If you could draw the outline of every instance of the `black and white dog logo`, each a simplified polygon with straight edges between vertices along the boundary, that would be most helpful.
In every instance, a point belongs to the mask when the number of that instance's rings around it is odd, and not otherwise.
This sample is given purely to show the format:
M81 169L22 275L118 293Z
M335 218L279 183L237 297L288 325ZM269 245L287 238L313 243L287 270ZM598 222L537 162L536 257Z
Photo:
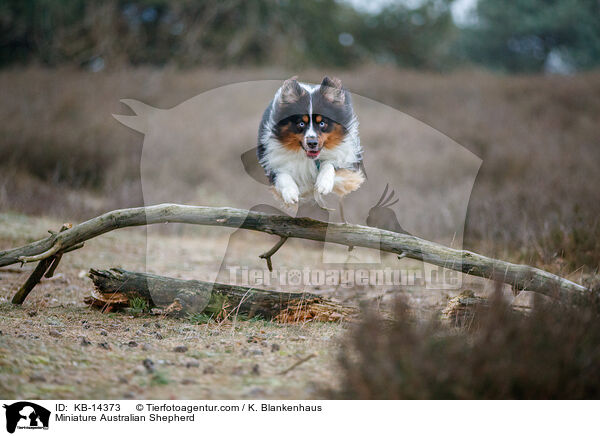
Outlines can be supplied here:
M48 429L51 412L45 408L34 403L25 401L21 401L8 405L4 405L6 416L6 428L9 433L14 433L16 429Z

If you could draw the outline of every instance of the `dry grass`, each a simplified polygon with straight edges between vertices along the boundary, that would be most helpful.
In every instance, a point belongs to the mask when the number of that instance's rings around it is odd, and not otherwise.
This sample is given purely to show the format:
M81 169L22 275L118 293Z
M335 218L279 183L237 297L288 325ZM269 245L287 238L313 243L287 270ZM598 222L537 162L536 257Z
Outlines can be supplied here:
M483 161L470 201L465 233L466 245L489 254L542 265L563 273L569 273L584 266L593 271L600 266L600 233L597 166L600 156L597 140L600 130L596 115L600 110L600 75L596 73L565 77L539 76L501 77L475 72L464 72L445 76L373 71L371 75L357 75L347 83L357 92L370 96L405 111L446 134L481 157ZM364 77L371 77L371 84L366 84Z
M565 274L597 270L600 260L600 205L596 191L600 181L596 166L599 159L597 115L600 111L600 74L592 73L566 77L500 77L478 72L458 72L447 76L370 67L354 71L334 71L353 92L382 102L414 116L449 136L484 159L469 204L465 238L468 247L491 255L537 264ZM116 123L109 114L125 112L118 100L122 97L135 98L157 107L168 108L202 92L224 84L258 79L287 77L289 72L262 69L238 71L135 69L94 74L65 69L47 70L35 68L0 71L3 100L0 111L3 122L0 132L0 209L73 218L87 217L112 208L139 205L143 202L139 166L142 141L140 135ZM219 196L215 186L227 182L217 165L235 158L215 151L214 156L185 161L182 170L186 175L176 189L194 193L187 201L210 197L222 204L228 200ZM373 141L365 145L370 156L375 157L392 170L401 163L401 156L389 156L389 148L377 145L389 140L389 136L377 137L376 133L387 129L387 125L363 119L363 129L371 130ZM305 71L299 75L304 79L318 81L323 74L319 71ZM240 128L249 130L261 114L257 114ZM418 209L418 199L407 198ZM253 146L253 137L248 139L249 147Z
M398 303L393 321L385 320L373 312L365 314L364 319L348 336L339 359L343 382L340 390L331 394L334 398L357 399L596 399L600 397L600 350L598 289L573 305L558 305L537 300L532 311L526 315L515 311L506 303L499 292L494 295L489 304L475 309L474 316L467 325L459 329L447 328L434 319L425 323L415 318L404 303Z

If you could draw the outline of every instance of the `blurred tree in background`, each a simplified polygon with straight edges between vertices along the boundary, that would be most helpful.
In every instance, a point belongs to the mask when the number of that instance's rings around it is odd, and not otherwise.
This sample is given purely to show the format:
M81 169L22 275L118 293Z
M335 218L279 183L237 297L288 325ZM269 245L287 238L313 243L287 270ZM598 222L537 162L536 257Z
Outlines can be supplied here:
M470 59L491 67L512 72L527 71L539 71L545 68L566 72L570 70L591 68L600 64L600 0L512 0L508 2L493 0L478 0L476 8L476 24L463 30L461 37L463 48Z
M307 66L346 66L364 61L388 62L417 67L438 67L444 63L437 56L446 54L447 39L453 27L448 5L451 0L424 0L418 8L411 9L400 4L392 5L377 13L360 12L347 3L331 0L250 0L199 1L195 0L3 0L0 4L0 61L1 65L35 60L48 65L75 63L95 70L120 64L159 64L174 63L181 66L204 65L218 66L258 64L272 64L290 67Z
M379 8L368 11L341 0L87 0L0 0L0 65L33 61L52 66L65 63L79 65L95 71L127 64L177 65L182 66L276 65L288 68L312 66L333 66L344 67L363 62L386 63L405 67L444 70L472 61L505 71L538 71L553 63L557 69L582 69L596 66L600 61L600 2L596 0L477 0L475 20L467 27L456 27L451 10L453 0L404 0L381 2Z
M412 2L413 6L409 7L406 2L396 2L389 5L376 14L367 14L361 17L361 23L354 30L362 50L368 51L364 57L380 62L389 62L408 67L442 70L455 65L452 48L458 32L454 24L450 10L451 0Z

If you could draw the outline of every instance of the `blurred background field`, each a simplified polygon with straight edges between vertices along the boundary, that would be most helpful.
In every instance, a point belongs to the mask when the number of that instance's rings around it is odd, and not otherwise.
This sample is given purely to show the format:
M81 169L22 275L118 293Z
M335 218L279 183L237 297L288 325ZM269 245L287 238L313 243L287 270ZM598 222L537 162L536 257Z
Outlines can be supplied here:
M600 183L598 169L600 128L597 121L600 107L600 75L592 72L571 76L499 76L479 71L458 71L445 75L429 72L399 71L390 67L370 66L348 71L329 69L331 73L339 75L353 92L378 100L413 116L454 139L484 160L470 200L464 241L468 248L492 255L574 271L581 267L596 270L600 259L599 239L600 231L597 187ZM192 96L222 84L261 78L283 78L297 72L265 68L217 70L195 69L183 71L145 67L93 74L66 67L55 69L37 66L0 71L0 82L4 96L0 111L3 121L0 127L0 202L2 209L69 219L84 219L114 208L139 206L143 202L139 169L143 137L114 121L111 114L129 112L118 102L122 97L135 98L157 107L169 108ZM216 172L212 161L205 156L197 161L198 171L188 176L190 190L210 186L210 175ZM321 73L318 69L299 72L307 80L319 80Z

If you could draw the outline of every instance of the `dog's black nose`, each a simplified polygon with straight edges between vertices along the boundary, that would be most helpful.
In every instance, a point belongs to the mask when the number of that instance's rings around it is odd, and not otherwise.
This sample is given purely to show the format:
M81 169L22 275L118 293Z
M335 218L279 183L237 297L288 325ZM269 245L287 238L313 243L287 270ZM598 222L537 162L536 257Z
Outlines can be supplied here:
M315 137L307 137L306 139L306 143L309 148L317 148L318 146L318 139Z

